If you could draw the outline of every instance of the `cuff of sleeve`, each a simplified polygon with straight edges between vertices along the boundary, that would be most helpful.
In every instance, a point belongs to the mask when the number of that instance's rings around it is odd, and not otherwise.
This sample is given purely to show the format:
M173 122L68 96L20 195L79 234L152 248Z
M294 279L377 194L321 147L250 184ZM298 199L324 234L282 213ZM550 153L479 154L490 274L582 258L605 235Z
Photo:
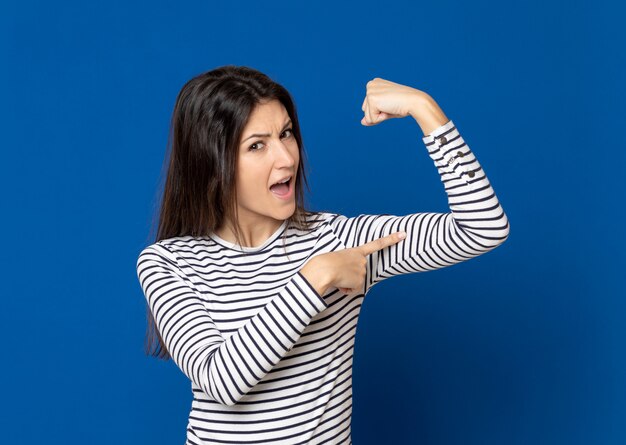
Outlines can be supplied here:
M452 120L448 120L446 123L438 127L428 134L422 137L422 140L430 152L435 151L439 146L435 140L438 139L451 131L455 126Z
M298 271L291 278L283 290L276 296L275 301L277 311L275 315L272 319L274 321L282 319L288 323L282 323L278 322L277 326L287 329L291 327L291 334L299 336L313 318L325 309L328 306L324 300ZM295 341L289 335L286 340Z
M308 297L312 304L318 312L320 312L329 306L328 305L325 300L315 289L299 270L294 277L294 281L296 285L300 288L303 294Z
M427 136L423 136L423 140L426 145L429 155L434 162L439 171L440 175L447 181L454 180L461 180L472 190L475 176L480 167L469 147L463 139L453 121L449 121L436 129Z

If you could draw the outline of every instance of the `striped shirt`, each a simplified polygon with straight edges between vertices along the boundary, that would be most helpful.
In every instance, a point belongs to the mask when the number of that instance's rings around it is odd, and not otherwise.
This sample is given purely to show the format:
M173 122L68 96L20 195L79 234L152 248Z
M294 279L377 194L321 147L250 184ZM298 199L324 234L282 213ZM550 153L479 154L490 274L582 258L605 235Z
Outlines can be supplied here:
M357 322L364 297L373 285L392 276L438 269L478 256L498 246L509 236L508 220L483 170L450 119L422 139L439 173L447 195L450 213L416 213L403 216L361 214L355 217L325 212L308 213L313 224L310 230L297 229L286 220L261 246L241 248L212 234L206 237L180 236L159 241L145 248L137 259L137 275L158 330L174 362L190 380L193 397L187 428L186 444L351 444L353 350ZM320 254L357 246L400 230L407 232L406 239L368 256L364 288L347 295L332 286L321 296L299 271L308 260Z

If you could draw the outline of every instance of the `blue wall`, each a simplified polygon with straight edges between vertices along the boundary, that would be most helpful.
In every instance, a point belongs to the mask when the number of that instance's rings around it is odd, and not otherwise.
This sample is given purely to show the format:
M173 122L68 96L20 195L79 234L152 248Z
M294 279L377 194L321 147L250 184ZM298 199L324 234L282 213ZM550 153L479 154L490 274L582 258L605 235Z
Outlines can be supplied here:
M182 444L191 400L190 383L173 364L144 356L145 302L134 271L137 254L146 245L161 174L170 114L178 91L191 76L224 64L248 65L265 72L290 90L297 102L311 170L310 206L348 214L448 211L442 184L421 140L422 132L412 119L395 119L370 128L360 124L366 82L377 76L427 91L453 120L483 166L512 224L507 243L479 258L441 270L398 277L380 284L369 293L358 325L355 355L353 438L355 444L626 444L626 342L624 266L625 60L623 26L617 2L470 2L325 2L303 7L290 2L186 2L174 7L174 2L26 2L0 6L2 173L2 301L0 335L2 342L0 436L1 443Z

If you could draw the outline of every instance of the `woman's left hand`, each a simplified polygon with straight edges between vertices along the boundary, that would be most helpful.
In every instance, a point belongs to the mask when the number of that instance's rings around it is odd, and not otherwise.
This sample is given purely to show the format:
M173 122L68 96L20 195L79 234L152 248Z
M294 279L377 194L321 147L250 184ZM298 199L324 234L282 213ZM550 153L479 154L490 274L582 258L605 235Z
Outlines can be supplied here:
M379 78L375 78L367 83L367 91L362 107L365 115L360 122L366 126L372 126L391 118L398 118L411 115L419 125L425 135L429 134L435 129L449 121L447 117L439 106L431 96L423 91Z
M366 96L363 102L362 109L365 115L362 119L361 123L368 126L375 125L388 119L405 117L413 114L418 106L420 100L429 97L426 93L417 89L379 78L375 78L367 83L366 88Z

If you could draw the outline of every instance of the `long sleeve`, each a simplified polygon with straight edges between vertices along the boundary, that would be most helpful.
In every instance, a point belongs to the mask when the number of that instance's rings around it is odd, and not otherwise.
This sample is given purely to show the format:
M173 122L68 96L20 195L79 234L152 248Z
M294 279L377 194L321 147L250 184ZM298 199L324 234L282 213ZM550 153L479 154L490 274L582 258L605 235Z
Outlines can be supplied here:
M185 375L215 401L225 405L234 405L270 371L290 349L300 336L313 317L327 307L326 303L299 271L276 294L272 299L234 333L226 338L219 331L193 284L183 272L176 255L163 245L157 243L145 248L140 254L137 261L137 275L160 334L172 359Z
M329 221L338 237L348 248L357 246L398 231L406 231L407 237L398 243L377 252L369 256L366 270L365 293L375 284L385 279L396 275L427 271L446 267L475 257L493 249L505 241L509 234L509 222L481 166L453 123L449 121L422 138L430 157L437 168L444 186L450 210L450 213L415 213L403 216L362 214L355 217L334 214Z

